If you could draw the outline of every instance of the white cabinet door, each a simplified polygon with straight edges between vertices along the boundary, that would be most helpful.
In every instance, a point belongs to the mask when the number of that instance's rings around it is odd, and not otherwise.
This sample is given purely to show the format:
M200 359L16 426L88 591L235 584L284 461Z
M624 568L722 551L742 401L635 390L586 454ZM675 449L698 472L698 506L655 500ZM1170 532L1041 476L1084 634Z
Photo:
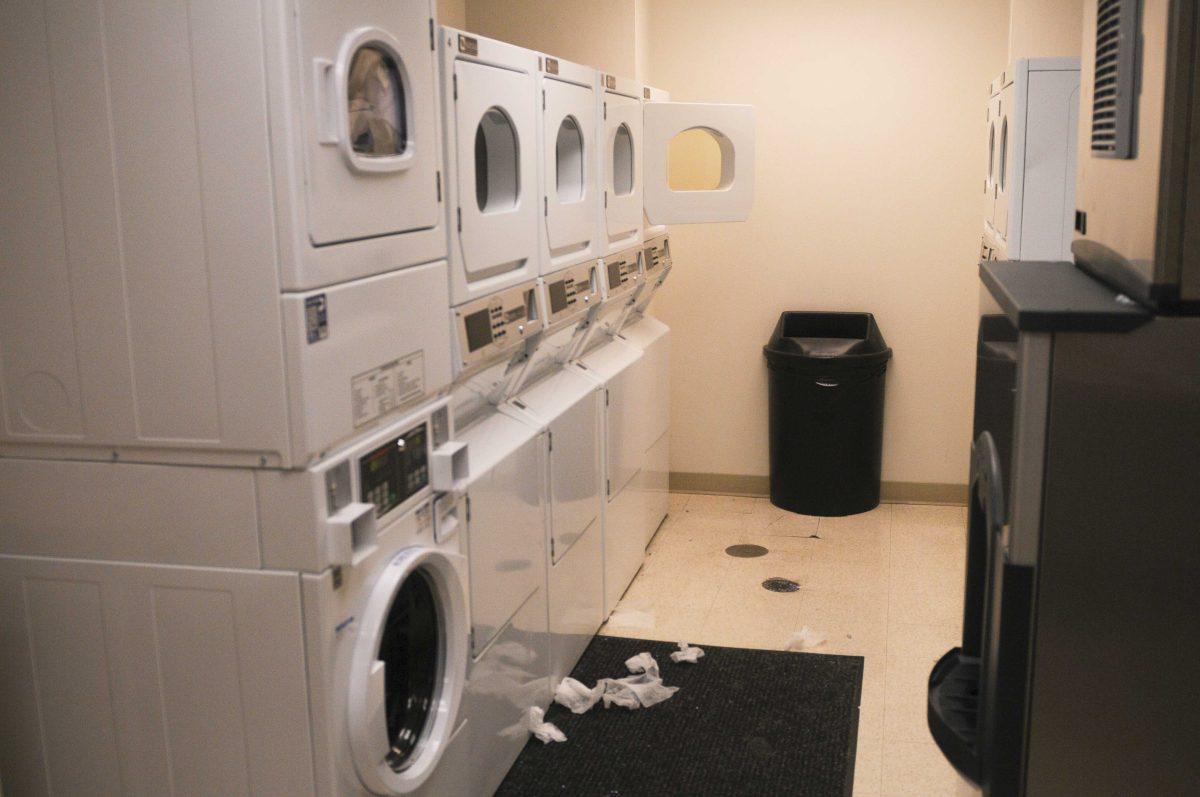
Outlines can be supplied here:
M565 555L599 516L599 474L600 422L598 393L589 390L586 395L552 422L550 426L552 448L550 453L552 466L550 471L553 559L556 563Z
M602 233L605 237L604 253L615 252L640 243L643 213L642 161L641 154L643 130L642 102L640 98L608 92L603 95L601 108L603 136L600 142L604 184Z
M437 137L434 56L429 39L430 11L427 2L375 0L331 3L301 0L295 13L298 21L310 240L318 245L380 236L436 227L442 214L436 175L440 167Z
M469 295L455 297L459 302L537 275L537 177L536 74L458 59L453 65L458 97L454 101L455 136L460 255ZM495 285L490 278L509 275Z
M642 164L644 168L642 178L646 219L653 225L734 221L746 221L753 205L755 172L755 108L747 105L650 102L642 106L644 125ZM699 190L674 190L670 185L668 168L671 143L678 135L695 130L704 131L711 136L714 153L719 152L720 165L714 186Z
M543 81L543 151L544 209L548 254L547 262L543 263L542 274L549 273L576 262L595 257L595 223L598 195L595 160L592 156L597 145L595 87L546 77Z

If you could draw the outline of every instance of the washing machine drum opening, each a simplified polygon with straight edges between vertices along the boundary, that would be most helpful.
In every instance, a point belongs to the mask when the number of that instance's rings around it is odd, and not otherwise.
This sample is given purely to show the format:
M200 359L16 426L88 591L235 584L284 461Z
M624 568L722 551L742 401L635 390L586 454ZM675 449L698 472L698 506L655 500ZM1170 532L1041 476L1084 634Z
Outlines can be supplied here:
M410 764L425 734L438 693L441 676L441 621L434 589L428 577L418 569L406 579L393 598L384 626L377 658L385 664L385 691L386 723L389 747L387 763L395 772L401 772Z

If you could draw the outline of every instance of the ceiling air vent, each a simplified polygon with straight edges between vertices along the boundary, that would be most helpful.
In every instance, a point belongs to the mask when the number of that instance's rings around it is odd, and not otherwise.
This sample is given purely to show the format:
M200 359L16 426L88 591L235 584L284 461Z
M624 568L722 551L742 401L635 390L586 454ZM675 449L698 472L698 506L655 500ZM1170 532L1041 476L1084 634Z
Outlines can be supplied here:
M1135 81L1138 5L1137 0L1098 0L1094 61L1094 88L1091 127L1091 148L1093 156L1115 158L1133 158L1133 123L1136 82Z

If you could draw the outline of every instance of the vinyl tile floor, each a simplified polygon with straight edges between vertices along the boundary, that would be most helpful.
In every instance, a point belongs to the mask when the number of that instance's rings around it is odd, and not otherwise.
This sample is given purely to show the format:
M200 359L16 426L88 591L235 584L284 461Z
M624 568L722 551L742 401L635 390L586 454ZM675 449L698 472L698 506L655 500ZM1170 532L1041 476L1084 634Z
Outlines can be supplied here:
M959 643L964 580L966 508L954 506L884 504L868 513L842 518L821 518L787 513L761 498L672 493L669 514L648 548L646 562L600 633L669 641L785 650L794 632L806 626L826 640L810 652L864 656L865 664L853 794L864 797L914 795L930 797L977 794L945 760L929 735L925 714L926 681L933 664L947 650ZM756 558L736 558L724 552L727 547L743 543L764 546L768 552ZM761 583L775 576L798 582L799 590L781 593L766 590Z

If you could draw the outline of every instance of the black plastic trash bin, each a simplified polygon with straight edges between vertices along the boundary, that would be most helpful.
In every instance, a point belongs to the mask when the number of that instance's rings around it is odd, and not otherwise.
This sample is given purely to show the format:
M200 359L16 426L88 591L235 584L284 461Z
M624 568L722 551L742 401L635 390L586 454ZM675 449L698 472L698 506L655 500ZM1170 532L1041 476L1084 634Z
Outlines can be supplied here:
M784 312L764 350L769 372L770 498L774 505L797 513L825 516L841 516L868 511L879 504L880 492L885 372L892 353L870 313Z

